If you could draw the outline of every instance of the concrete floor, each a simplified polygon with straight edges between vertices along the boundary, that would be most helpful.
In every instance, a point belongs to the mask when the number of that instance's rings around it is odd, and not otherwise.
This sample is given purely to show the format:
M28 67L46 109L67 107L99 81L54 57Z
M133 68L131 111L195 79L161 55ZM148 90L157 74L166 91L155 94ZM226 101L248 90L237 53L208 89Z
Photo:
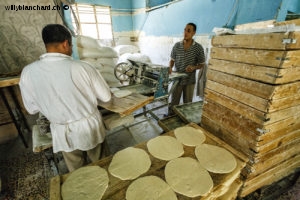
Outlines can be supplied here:
M158 125L157 120L153 119L148 113L146 116L141 114L142 110L140 109L133 113L140 116L135 118L134 122L126 125L115 128L107 132L107 136L106 138L110 154L114 154L118 151L130 146L133 146L137 144L148 140L163 133L162 128ZM33 153L32 150L32 140L30 132L25 132L24 136L29 146L28 148L25 148L23 143L21 139L15 134L13 134L14 137L7 141L0 143L0 160L3 160L7 158L16 157L24 153L29 152ZM164 117L167 112L167 106L153 112L160 119ZM60 174L68 173L68 172L64 163L63 160L60 160L58 165ZM296 189L296 195L298 199L299 195L299 184L293 188L284 195L287 195L292 190L294 195ZM35 122L37 116L31 116L27 116L28 123L32 126ZM283 200L292 199L290 194L288 197L284 196L277 199ZM160 101L149 106L154 107L160 105ZM1 181L0 183L0 189L1 187Z
M107 146L110 154L114 154L118 151L130 146L133 146L137 144L148 140L163 133L163 130L159 126L156 120L148 114L147 115L143 115L140 113L144 110L140 109L134 112L133 115L139 115L135 118L133 123L123 125L107 131L106 141L108 145ZM8 158L17 157L22 153L29 152L33 153L32 148L32 142L31 133L25 130L24 133L25 140L27 141L29 147L26 149L22 141L15 132L11 133L7 132L1 134L7 135L5 140L0 141L0 161ZM69 173L68 171L63 160L64 159L60 159L58 165L59 174ZM31 128L36 123L37 115L27 115L26 118L29 125ZM155 115L159 118L163 118L163 115L168 112L166 106L158 110L154 111ZM159 101L150 105L150 109L151 108L162 104ZM62 158L61 154L56 155L60 158Z

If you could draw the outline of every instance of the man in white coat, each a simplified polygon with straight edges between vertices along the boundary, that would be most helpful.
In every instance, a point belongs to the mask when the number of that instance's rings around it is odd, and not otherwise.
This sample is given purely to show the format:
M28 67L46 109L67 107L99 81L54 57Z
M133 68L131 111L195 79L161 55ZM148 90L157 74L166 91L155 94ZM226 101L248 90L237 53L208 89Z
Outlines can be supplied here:
M111 100L111 93L109 87L103 78L95 68L84 62L78 61L72 59L72 40L71 35L67 28L59 24L49 24L44 27L42 31L42 36L46 49L47 53L41 55L39 60L27 65L22 71L19 85L24 105L27 111L31 114L42 113L50 122L50 128L52 136L54 154L61 151L69 171L72 171L86 164L86 159L85 154L93 162L99 159L101 150L101 144L105 138L105 129L103 124L101 115L97 108L97 100L107 102Z

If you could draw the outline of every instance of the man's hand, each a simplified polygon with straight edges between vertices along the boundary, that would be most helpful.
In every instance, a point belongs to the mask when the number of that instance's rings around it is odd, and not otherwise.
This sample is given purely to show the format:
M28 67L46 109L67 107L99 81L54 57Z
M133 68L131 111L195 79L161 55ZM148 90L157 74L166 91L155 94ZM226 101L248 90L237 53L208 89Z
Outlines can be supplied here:
M186 67L186 72L192 72L196 70L197 68L194 66L190 65Z

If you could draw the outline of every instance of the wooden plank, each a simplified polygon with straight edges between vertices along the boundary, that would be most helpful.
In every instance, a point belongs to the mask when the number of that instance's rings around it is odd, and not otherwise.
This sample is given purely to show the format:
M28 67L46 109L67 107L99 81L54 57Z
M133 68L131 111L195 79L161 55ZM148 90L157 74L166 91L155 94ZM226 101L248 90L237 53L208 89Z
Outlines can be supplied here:
M210 99L215 102L224 106L229 109L230 109L255 122L262 125L268 125L300 114L300 105L295 106L275 111L267 113L265 112L260 111L241 102L234 99L228 97L219 93L217 93L207 88L206 89L206 99Z
M298 155L285 161L277 165L273 168L265 172L264 173L254 177L251 179L246 179L242 188L239 196L244 197L258 189L271 184L293 173L300 165L300 155Z
M257 157L261 154L262 155L272 149L282 146L282 142L286 142L293 139L292 137L297 137L299 136L297 132L300 128L300 122L296 122L300 116L293 117L288 120L284 121L280 121L275 127L279 127L271 132L266 133L259 136L254 139L249 136L252 132L248 132L248 129L244 127L241 127L233 122L237 120L232 120L215 116L213 112L204 110L203 111L201 122L201 126L208 130L212 133L216 135L221 138L229 144L242 151L246 154L252 157Z
M251 146L250 144L251 149L255 151L256 147L267 143L277 138L287 134L293 131L298 129L300 121L300 113L296 115L292 115L291 117L281 120L271 124L264 125L256 123L229 109L222 105L212 101L210 99L206 99L206 102L203 107L202 115L209 116L210 119L212 119L228 130L232 130L233 134L242 137L247 140L251 140Z
M300 26L300 19L292 19L294 20L290 20L277 22L274 23L275 26L281 26L286 25L293 24L297 26Z
M287 145L283 148L279 149L276 149L260 160L253 163L250 161L244 169L243 171L247 171L248 177L246 174L245 177L249 178L254 177L265 172L266 171L274 167L280 163L291 158L292 157L300 154L300 150L299 143L297 144L294 142L293 144ZM300 140L296 141L299 142L299 141Z
M254 95L265 99L272 100L278 99L285 98L289 96L293 96L298 93L299 90L300 92L300 81L278 85L268 84L239 77L233 74L224 73L222 72L211 69L210 68L207 72L207 79L226 85L234 88Z
M300 33L298 32L282 32L280 33L271 33L251 34L229 35L214 36L212 39L212 46L217 47L232 47L239 48L260 49L279 50L294 49L298 49L300 48L300 44L299 37ZM283 42L286 39L294 39L296 40L295 44L287 44Z
M291 43L289 43L287 44L286 49L299 49L300 47L300 32L290 32L290 34L289 38L293 39L295 41Z
M269 104L268 100L256 96L227 86L210 80L207 80L206 87L208 89L224 95L237 101L242 102L247 105L258 110L263 112L267 112L269 108Z
M267 100L272 99L274 95L274 91L276 87L275 85L272 85L252 80L247 79L237 76L233 74L229 74L211 69L208 69L207 74L207 79L212 81L217 82L232 88L242 91Z
M288 66L282 64L282 58L285 58L286 53L287 52L282 50L280 51L270 50L250 49L234 48L226 47L222 48L218 47L215 47L211 48L210 58L237 62L245 63L249 64L266 66L278 68L283 68Z
M104 108L113 112L119 113L121 117L123 117L130 114L134 111L148 104L153 101L154 97L152 96L148 97L137 93L133 93L130 95L122 98L118 98L113 95L111 101L107 102L99 102L98 105Z
M232 182L233 175L236 179L239 170L243 168L248 160L246 156L231 147L223 141L216 137L212 135L208 132L194 123L190 123L189 126L202 130L206 136L206 143L221 146L232 152L237 160L238 165L235 172L230 173L226 174L215 174L211 173L214 184L213 190L216 195L221 194L224 189L222 186L232 185L228 182ZM121 199L125 199L126 191L127 187L131 184L133 180L127 181L123 181L109 174L109 185L108 189L104 193L103 199L117 200ZM161 177L164 181L164 168L167 162L155 158L149 154L152 163L149 171L141 176L153 175ZM60 176L60 182L56 181L56 184L50 184L50 195L53 194L55 195L69 175L68 173L64 175ZM97 165L107 170L113 156L113 155L91 164L92 165ZM194 158L196 158L194 154L194 147L190 147L184 146L184 150L185 152L183 156L188 156ZM193 199L202 199L202 197L190 198L177 194L178 200ZM134 146L138 148L144 149L148 153L146 142ZM172 131L165 134L174 137L174 132ZM208 196L204 197L205 199L209 198L213 198L211 192ZM52 192L55 188L56 192ZM49 198L53 199L52 197ZM59 187L59 189L56 188Z
M276 68L263 66L252 64L241 63L237 62L229 61L214 59L210 59L209 62L209 69L212 69L226 73L231 74L249 79L271 84L281 84L294 82L300 80L299 76L300 74L300 67L298 66L286 68Z
M239 179L238 179L234 181L230 186L227 192L221 196L217 198L219 199L217 200L233 200L237 199L238 193L243 184L243 183L244 182Z
M249 64L258 65L269 67L280 68L286 68L300 66L300 50L289 51L267 50L253 49L231 48L224 48L214 47L211 49L210 58L217 59L237 62Z
M264 135L263 133L259 138L258 146L262 146L274 140L290 133L296 130L300 129L299 115L297 116L291 117L287 119L277 122L279 123L274 123L273 126L279 128L277 129L275 128L271 131L263 130L261 131L266 131Z
M16 77L8 77L0 78L0 88L5 87L16 85L18 85L19 81L20 81L20 77L18 76L14 76Z
M206 116L204 112L202 115L201 122L201 126L206 130L207 130L213 134L217 137L223 140L231 146L242 153L248 156L250 156L253 154L253 150L250 149L248 141L247 141L243 138L241 138L237 136L234 134L232 134L230 130L228 130L218 123L213 120L215 119L210 119L210 116Z
M299 142L300 135L300 131L298 128L297 130L290 132L286 134L279 135L279 134L274 137L274 139L270 140L265 144L261 142L258 143L258 146L254 148L254 151L259 153L254 153L253 156L253 162L259 162L255 159L263 159L263 158L267 152L269 152L274 149L285 148L285 145L295 141Z
M264 124L269 122L269 118L267 118L265 113L238 101L221 94L209 89L210 88L206 88L205 93L205 99L208 99L224 106L229 109L234 111L235 112L240 114L246 118L247 118L259 124Z
M263 129L263 125L254 122L231 110L227 108L222 105L212 101L210 99L206 99L206 103L204 104L202 113L206 115L211 116L218 122L222 122L227 124L228 126L234 128L231 130L237 130L242 129L241 133L239 133L235 131L237 134L241 134L240 137L245 137L245 139L250 139L256 142L253 144L255 144L259 141L258 139L260 135L264 134L260 131L257 129Z
M207 80L206 88L210 89L211 90L224 95L235 100L243 103L262 112L267 113L275 112L276 111L289 108L291 107L298 106L300 103L300 93L298 92L296 93L292 96L287 96L284 98L268 100L254 95L225 85L220 83L209 80Z
M50 200L61 200L61 178L58 174L58 176L56 176L52 178L51 177L50 184Z
M277 21L273 20L264 20L266 21L251 22L249 23L239 24L234 27L234 30L239 31L243 30L256 29L265 29L269 27L275 23Z

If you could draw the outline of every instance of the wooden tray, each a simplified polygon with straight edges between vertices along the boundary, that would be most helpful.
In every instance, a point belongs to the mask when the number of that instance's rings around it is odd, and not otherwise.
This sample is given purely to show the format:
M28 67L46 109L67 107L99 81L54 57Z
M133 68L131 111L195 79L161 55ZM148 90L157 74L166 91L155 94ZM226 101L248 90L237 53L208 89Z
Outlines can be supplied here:
M210 144L217 145L227 149L228 150L233 153L233 154L237 160L237 165L236 169L232 172L227 174L216 174L210 173L214 182L214 186L210 194L204 197L189 198L179 194L177 196L179 200L194 199L215 199L220 196L224 195L230 188L231 184L238 180L242 169L246 165L247 157L234 149L228 145L223 141L214 136L194 123L191 123L187 125L201 130L205 133L206 137L205 143ZM106 199L115 200L125 199L126 192L127 188L134 180L127 181L123 181L109 174L109 185L102 199ZM160 177L165 181L164 174L164 168L167 162L157 159L150 155L147 149L146 142L134 146L138 148L144 149L147 153L148 152L152 163L149 171L140 176L154 175ZM51 179L50 188L50 200L61 200L61 186L70 174L63 175L57 176ZM97 165L107 170L110 163L112 159L113 155L96 162L90 165ZM194 147L190 147L184 146L184 150L185 152L183 156L188 156L194 158L196 158L194 154ZM175 132L171 131L163 135L169 135L174 137L174 133ZM234 189L236 192L238 189L236 185ZM242 185L238 185L239 188Z
M200 124L201 120L202 110L203 101L196 101L198 102L184 103L186 104L177 105L173 107L174 112L184 121L187 123L194 122L192 123Z

